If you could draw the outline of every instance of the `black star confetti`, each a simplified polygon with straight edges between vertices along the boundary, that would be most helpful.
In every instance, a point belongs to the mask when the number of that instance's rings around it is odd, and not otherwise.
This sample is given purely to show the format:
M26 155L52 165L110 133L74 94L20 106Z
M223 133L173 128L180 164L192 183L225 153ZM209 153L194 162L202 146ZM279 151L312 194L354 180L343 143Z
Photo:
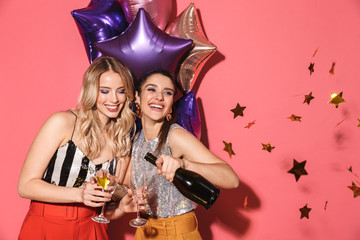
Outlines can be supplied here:
M241 107L238 102L236 106L233 110L232 108L231 110L234 114L234 119L238 116L245 116L243 115L243 111L244 111L246 107Z
M305 217L309 219L309 213L312 209L313 208L308 208L307 203L304 207L299 209L301 213L301 215L300 219L303 219L301 218Z
M314 71L314 63L310 63L309 67L308 68L310 72L310 74L311 76Z
M301 175L308 175L308 174L305 169L306 160L302 162L297 162L294 158L293 161L293 167L287 172L295 175L296 182L298 181Z

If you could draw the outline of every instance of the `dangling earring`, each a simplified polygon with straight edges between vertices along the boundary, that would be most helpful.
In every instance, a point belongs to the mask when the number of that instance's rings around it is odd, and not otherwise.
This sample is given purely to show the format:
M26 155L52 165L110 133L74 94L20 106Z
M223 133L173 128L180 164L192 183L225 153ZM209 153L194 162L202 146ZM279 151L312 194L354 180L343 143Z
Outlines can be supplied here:
M138 118L141 118L141 110L140 105L137 101L135 104L135 113Z
M171 113L168 113L166 116L166 120L169 121L171 121L172 117Z

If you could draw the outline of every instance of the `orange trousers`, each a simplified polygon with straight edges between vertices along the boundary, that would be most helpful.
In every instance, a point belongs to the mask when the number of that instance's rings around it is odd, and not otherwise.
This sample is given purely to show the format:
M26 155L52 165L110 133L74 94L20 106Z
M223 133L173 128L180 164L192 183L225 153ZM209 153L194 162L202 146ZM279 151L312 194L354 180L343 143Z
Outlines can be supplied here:
M82 204L73 203L71 204L55 204L31 201L30 207L22 226L18 240L96 240L108 240L107 228L107 224L103 224L95 222L90 218L98 214L95 208L88 207Z
M196 216L194 212L190 212L185 214L173 217L156 219L152 218L148 218L148 223L143 227L137 229L135 236L135 240L143 240L148 239L155 240L181 240L185 239L198 240L202 239L198 230L198 222Z

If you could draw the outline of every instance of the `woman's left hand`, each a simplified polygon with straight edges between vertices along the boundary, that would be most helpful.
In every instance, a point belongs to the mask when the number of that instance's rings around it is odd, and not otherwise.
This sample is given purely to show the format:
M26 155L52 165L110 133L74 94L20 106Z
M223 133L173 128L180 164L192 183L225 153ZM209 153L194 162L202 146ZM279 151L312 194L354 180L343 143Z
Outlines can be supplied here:
M128 191L126 195L118 202L111 202L107 204L105 211L105 215L108 219L112 220L120 218L120 217L126 213L130 213L138 211L137 210L137 202L139 205L139 209L140 211L144 211L148 209L149 208L147 200L145 195L144 200L139 200L136 202L133 197L131 189L128 189Z
M165 177L168 181L172 182L175 175L176 170L179 168L184 168L184 163L183 159L177 158L175 158L171 156L166 155L162 155L156 160L156 164L158 168L157 173L158 174L160 174Z

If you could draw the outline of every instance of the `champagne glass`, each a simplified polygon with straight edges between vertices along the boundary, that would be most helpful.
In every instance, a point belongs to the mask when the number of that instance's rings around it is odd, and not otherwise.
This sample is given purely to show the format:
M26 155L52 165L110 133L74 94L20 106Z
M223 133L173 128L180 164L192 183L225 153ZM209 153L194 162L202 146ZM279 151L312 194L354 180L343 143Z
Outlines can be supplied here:
M107 176L107 172L105 169L102 177L97 176L97 184L102 187L102 191L108 192L112 194L114 193L116 186L116 182L114 181L110 181ZM93 220L96 222L101 223L108 223L111 221L104 216L105 207L106 203L103 204L100 215L96 216L93 216L92 219Z
M129 184L133 194L132 193L133 198L136 202L137 208L137 217L129 222L130 226L135 227L141 227L146 225L147 224L147 220L143 218L140 217L140 214L138 201L144 199L144 195L146 194L145 185L145 175L144 171L139 171L141 170L133 168L133 162L130 166L130 179Z

